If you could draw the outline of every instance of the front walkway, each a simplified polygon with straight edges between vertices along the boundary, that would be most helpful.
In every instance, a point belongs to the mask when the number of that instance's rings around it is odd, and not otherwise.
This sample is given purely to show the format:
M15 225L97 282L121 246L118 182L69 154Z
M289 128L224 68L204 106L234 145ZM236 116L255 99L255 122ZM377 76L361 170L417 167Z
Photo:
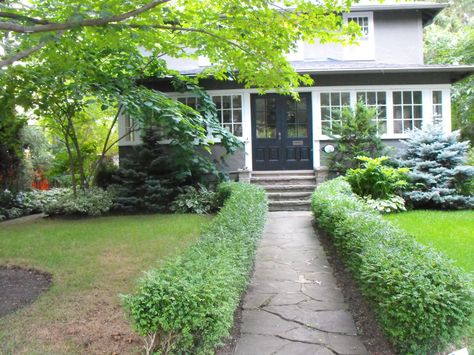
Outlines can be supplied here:
M367 354L366 349L356 335L356 329L351 315L348 311L341 292L337 287L325 254L312 226L312 215L308 212L270 212L262 240L258 250L253 278L244 301L241 330L241 337L238 341L234 354L245 355L286 354L290 355L309 354L321 355L332 354Z

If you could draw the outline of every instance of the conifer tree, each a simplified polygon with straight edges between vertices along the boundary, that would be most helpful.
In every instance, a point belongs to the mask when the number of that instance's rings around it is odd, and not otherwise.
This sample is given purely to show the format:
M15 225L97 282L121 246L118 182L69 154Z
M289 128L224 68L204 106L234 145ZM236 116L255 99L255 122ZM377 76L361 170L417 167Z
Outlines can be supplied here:
M474 196L464 194L466 184L474 178L474 167L465 165L469 142L458 142L458 133L445 134L440 126L432 126L422 129L415 129L404 143L406 149L402 155L400 161L401 165L410 168L409 176L414 186L413 190L406 192L404 197L416 207L423 208L458 209L474 207Z

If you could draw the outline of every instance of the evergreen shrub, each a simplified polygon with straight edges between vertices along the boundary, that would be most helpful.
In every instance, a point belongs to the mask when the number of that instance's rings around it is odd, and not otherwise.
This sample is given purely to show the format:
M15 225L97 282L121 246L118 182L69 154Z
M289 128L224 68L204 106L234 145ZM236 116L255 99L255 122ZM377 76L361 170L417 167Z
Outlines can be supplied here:
M400 164L410 168L409 178L415 187L405 193L405 197L417 208L430 208L453 209L474 208L474 196L467 191L466 186L471 183L474 176L474 167L466 165L466 157L469 147L469 142L458 142L458 133L445 134L440 126L433 126L422 129L415 129L404 143L406 148L400 159Z
M326 182L318 187L312 197L312 210L319 226L328 233L346 265L358 283L361 291L374 306L374 310L382 327L399 352L405 354L434 354L445 349L447 345L455 342L469 327L474 311L474 294L470 277L454 266L440 254L418 243L404 232L389 222L384 220L381 215L368 206L352 192L349 184L342 177Z
M266 194L263 189L249 184L227 183L220 186L224 191L222 196L230 194L223 207L204 232L197 243L180 256L167 262L161 268L151 270L139 282L137 290L131 295L123 297L125 308L136 332L144 338L148 355L154 351L162 354L213 354L216 346L228 335L233 323L233 315L246 288L255 256L256 247L263 230L267 208Z
M358 102L354 110L350 108L345 108L339 113L341 120L339 125L335 124L329 136L335 140L335 151L329 155L329 169L339 174L343 174L349 169L359 167L360 163L356 158L360 156L373 157L378 157L384 155L385 149L379 134L377 126L373 121L377 114L376 109L365 106L362 102Z

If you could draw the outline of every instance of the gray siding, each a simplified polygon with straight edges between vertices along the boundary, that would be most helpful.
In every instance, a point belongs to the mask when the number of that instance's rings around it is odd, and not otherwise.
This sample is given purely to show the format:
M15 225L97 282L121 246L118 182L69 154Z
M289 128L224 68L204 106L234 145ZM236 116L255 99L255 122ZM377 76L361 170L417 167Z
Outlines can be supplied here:
M375 42L375 61L385 63L410 64L423 64L423 30L421 13L416 11L401 11L397 12L374 12Z

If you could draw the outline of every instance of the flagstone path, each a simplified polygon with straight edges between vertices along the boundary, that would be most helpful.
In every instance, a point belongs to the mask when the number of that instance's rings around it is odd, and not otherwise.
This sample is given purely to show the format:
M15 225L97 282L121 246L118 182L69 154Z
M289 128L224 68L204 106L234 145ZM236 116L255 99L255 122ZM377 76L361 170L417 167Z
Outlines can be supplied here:
M241 336L234 351L234 355L258 355L275 354L302 355L367 354L365 347L357 336L354 322L340 290L337 286L325 254L312 225L312 215L308 212L270 212L268 217L263 237L257 253L254 275L244 300L241 329Z

